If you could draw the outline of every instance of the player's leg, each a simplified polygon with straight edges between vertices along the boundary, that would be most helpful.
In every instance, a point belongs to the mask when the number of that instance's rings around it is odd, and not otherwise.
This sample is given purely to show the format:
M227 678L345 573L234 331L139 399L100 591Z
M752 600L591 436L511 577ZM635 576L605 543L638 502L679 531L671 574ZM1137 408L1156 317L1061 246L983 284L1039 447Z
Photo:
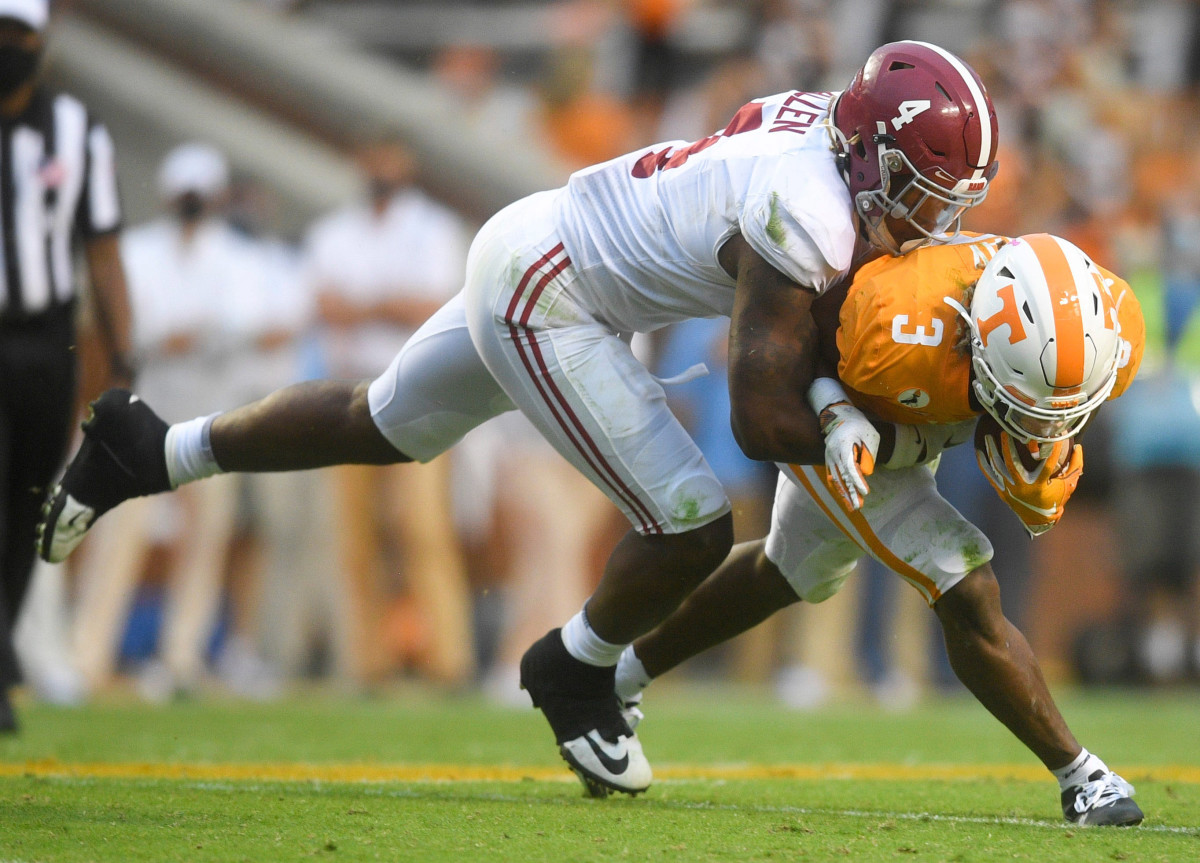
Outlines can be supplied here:
M128 498L168 491L178 485L223 472L293 471L342 464L383 464L432 459L485 419L512 408L511 402L488 373L471 344L460 295L449 302L419 329L376 381L315 381L293 384L241 408L168 426L137 396L123 390L110 390L94 402L84 427L84 442L43 509L39 554L55 563L69 555L100 515Z
M1126 825L1140 822L1142 813L1129 797L1132 788L1076 742L1055 705L1027 641L1003 615L998 589L989 564L993 552L990 542L938 493L932 471L927 467L875 472L867 505L859 512L846 511L820 480L819 468L793 468L790 473L825 505L831 518L867 552L916 586L936 612L944 630L952 665L962 681L997 718L1038 756L1059 780L1065 816L1076 823Z
M732 544L732 522L727 496L693 441L666 406L664 391L616 333L593 315L580 296L579 277L555 232L550 197L534 196L486 226L473 251L475 273L492 275L468 280L466 294L471 336L494 377L545 438L623 511L633 527L610 557L598 588L582 610L560 630L553 630L527 650L521 664L521 681L551 725L562 754L595 794L608 788L636 794L648 786L652 775L636 737L621 716L613 691L614 668L623 646L667 616L724 558Z
M1051 770L1063 767L1074 759L1081 749L1055 705L1030 647L1018 629L1005 618L1001 608L999 587L990 564L983 564L953 587L933 605L941 623L950 663L956 675L987 709L1011 731Z
M413 461L429 462L487 419L514 408L481 361L467 329L463 295L456 295L417 330L381 375L373 381L312 381L289 386L249 405L221 414L211 422L211 452L221 470L232 472L290 471L344 464L390 464Z
M1079 824L1128 826L1140 823L1144 815L1130 796L1134 789L1078 743L1055 704L1033 652L1021 632L1005 618L1001 608L999 586L989 564L984 563L951 588L933 605L943 629L950 663L957 676L979 701L1040 759L1059 780L1064 816Z
M697 654L752 628L775 612L802 599L818 603L836 593L864 552L830 521L807 491L783 475L779 476L768 538L738 544L717 570L684 601L677 611L623 652L618 668L616 689L621 702L630 703L650 681Z
M779 610L799 601L799 597L765 552L766 542L764 538L738 544L715 571L681 603L678 609L653 630L633 642L622 656L636 655L649 678L655 678L704 651L751 629ZM618 694L623 694L618 680Z
M610 789L636 794L650 785L651 771L614 695L615 666L625 645L660 622L723 560L732 544L732 520L723 490L689 437L665 405L662 390L619 338L597 326L532 334L552 394L540 407L513 386L514 399L549 441L623 510L634 526L612 552L598 586L581 611L560 630L554 628L527 651L521 662L521 682L550 723L562 754L596 796Z

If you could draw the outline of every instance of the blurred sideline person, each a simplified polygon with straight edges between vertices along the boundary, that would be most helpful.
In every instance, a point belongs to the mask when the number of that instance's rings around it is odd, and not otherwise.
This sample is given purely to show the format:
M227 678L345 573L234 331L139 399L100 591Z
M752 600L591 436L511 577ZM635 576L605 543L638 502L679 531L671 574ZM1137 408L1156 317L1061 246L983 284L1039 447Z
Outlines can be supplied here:
M160 218L127 231L121 246L135 316L134 343L141 370L139 389L172 417L183 416L192 404L210 413L230 404L230 383L237 371L230 311L239 296L254 293L264 273L252 247L225 223L220 213L229 184L229 167L222 153L204 143L187 143L170 151L161 164L157 185L165 213ZM82 562L74 637L77 661L91 689L104 686L114 671L117 651L136 588L155 563L161 564L165 587L158 656L142 668L139 682L143 695L158 702L195 688L205 674L208 647L220 613L225 570L237 509L237 481L227 477L171 499L139 501L99 532Z
M1044 233L1011 240L985 235L919 249L901 258L876 260L860 270L848 290L835 326L839 383L830 377L816 382L890 425L896 436L856 507L835 475L819 466L781 465L769 537L737 546L726 562L661 625L626 649L618 666L617 695L624 702L636 702L648 682L690 656L756 625L776 611L802 600L818 604L836 593L864 554L884 563L920 592L941 622L952 668L966 686L1059 779L1064 817L1077 824L1128 825L1142 821L1131 786L1077 742L1056 708L1028 643L1002 613L988 539L938 494L931 465L945 448L967 441L977 423L993 420L999 434L975 432L978 465L1032 536L1055 526L1083 471L1083 448L1076 437L1097 407L1126 390L1140 365L1145 331L1139 305L1126 283L1092 263L1076 246ZM917 465L902 454L915 450Z
M865 258L919 247L956 228L963 211L982 199L995 168L996 119L980 79L958 57L925 42L897 42L878 48L840 94L788 92L748 102L721 131L696 142L668 141L573 174L562 189L537 193L504 208L479 231L468 255L465 290L430 317L375 381L322 381L290 387L241 409L170 426L130 392L113 389L96 402L79 452L48 501L39 551L49 561L67 556L99 515L129 497L159 493L217 473L431 460L485 420L519 407L556 449L609 496L633 525L611 554L597 588L577 614L531 646L521 660L521 682L551 727L560 751L591 794L642 793L653 781L650 767L613 694L615 666L625 646L661 622L725 559L734 541L729 499L698 447L667 407L663 390L622 337L690 318L728 316L731 414L739 446L755 460L813 464L827 461L845 478L870 471L881 439L865 415L848 405L805 398L815 374L818 344L813 312L818 297ZM979 657L980 664L1012 661L1004 651ZM110 456L134 468L123 474Z
M328 575L336 570L334 527L327 516L333 507L329 477L313 472L241 475L238 480L235 530L226 567L226 629L213 667L222 686L235 695L261 700L280 693L283 674L294 677L309 666L307 647L314 636L324 639L334 663L346 662L347 602ZM250 176L233 178L222 212L224 221L248 246L262 276L244 280L225 297L224 318L227 332L225 404L242 404L313 375L312 342L316 306L303 276L299 249L271 233L277 202L269 189Z
M493 490L487 501L491 508L492 553L487 560L493 571L486 573L500 597L494 655L481 680L481 690L490 700L503 705L528 708L529 696L521 691L519 663L527 647L549 629L575 613L589 596L598 575L597 545L607 539L614 519L623 519L608 499L546 441L523 414L511 411L487 422L466 436L462 455L469 455L475 466L461 481L478 495L481 476L490 476ZM479 609L487 610L486 597Z
M215 666L222 683L236 694L261 699L277 694L281 680L294 679L313 670L313 660L327 652L330 672L347 680L354 669L349 600L337 576L336 525L328 516L335 508L331 476L314 470L285 473L246 474L240 477L238 523L228 572L230 629ZM265 278L252 281L228 300L227 320L234 333L227 404L242 404L294 382L320 376L321 364L315 342L316 310L310 283L304 276L301 249L273 234L278 202L270 190L252 177L234 178L226 214L229 225L252 245L265 266Z
M457 216L413 187L416 167L412 154L399 140L369 142L358 149L356 159L368 188L366 199L325 216L312 226L305 243L305 273L316 298L322 348L328 374L335 379L358 380L377 374L413 334L461 286L467 239L465 228ZM447 684L467 683L474 669L469 593L463 553L453 520L448 459L426 466L341 465L333 471L337 498L335 514L340 559L357 642L352 672L360 684L378 684L390 670L382 644L389 627L422 628L423 633L391 632L391 642L399 649L414 638L425 642L418 669L429 678ZM395 573L399 572L417 615L397 618Z
M76 409L76 381L81 372L99 386L131 382L130 315L118 245L122 217L116 180L113 143L106 128L75 97L43 90L37 81L50 9L47 0L0 0L0 242L0 261L0 549L0 733L18 730L8 691L23 679L11 638L33 571L35 531L42 499L65 455ZM73 255L83 249L96 343L88 348L84 331L78 332L83 355L98 361L95 369L80 370L76 347L77 286Z
M1200 608L1197 578L1200 566L1200 409L1196 397L1200 382L1200 183L1193 174L1168 200L1161 217L1163 273L1145 274L1135 285L1148 318L1148 367L1128 396L1115 406L1112 419L1115 471L1112 499L1123 528L1119 551L1122 578L1116 632L1084 634L1077 652L1084 678L1095 681L1170 684L1200 677ZM1087 656L1103 648L1101 657Z

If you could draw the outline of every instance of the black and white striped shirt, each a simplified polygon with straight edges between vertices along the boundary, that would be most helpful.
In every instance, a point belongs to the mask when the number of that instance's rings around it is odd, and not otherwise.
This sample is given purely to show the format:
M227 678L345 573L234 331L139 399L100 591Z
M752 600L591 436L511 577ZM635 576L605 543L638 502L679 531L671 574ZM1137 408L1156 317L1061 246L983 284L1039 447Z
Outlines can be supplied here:
M76 289L73 243L120 229L121 211L116 183L113 142L106 128L90 116L84 104L70 95L37 92L25 113L14 119L0 119L0 322L24 321L60 308L73 299Z

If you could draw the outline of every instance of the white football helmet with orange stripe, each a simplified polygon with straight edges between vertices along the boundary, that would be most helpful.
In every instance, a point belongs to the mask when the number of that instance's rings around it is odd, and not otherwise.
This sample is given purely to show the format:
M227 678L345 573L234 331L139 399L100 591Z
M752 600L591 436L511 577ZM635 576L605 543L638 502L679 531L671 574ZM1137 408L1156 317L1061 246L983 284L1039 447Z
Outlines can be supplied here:
M1049 443L1073 437L1110 393L1116 381L1120 347L1116 305L1104 277L1082 250L1063 239L1046 234L1033 234L1009 241L991 258L974 288L969 311L953 302L970 326L975 395L983 408L1015 439L1026 442Z

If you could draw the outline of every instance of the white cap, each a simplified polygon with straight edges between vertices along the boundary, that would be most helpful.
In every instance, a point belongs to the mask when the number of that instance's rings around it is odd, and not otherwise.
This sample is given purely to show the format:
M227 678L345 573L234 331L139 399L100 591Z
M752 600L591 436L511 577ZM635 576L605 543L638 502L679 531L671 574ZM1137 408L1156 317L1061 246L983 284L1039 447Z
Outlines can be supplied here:
M0 0L0 18L12 18L20 21L36 31L42 31L48 22L49 12L49 0Z
M229 184L229 167L223 154L211 145L200 143L190 143L175 147L163 161L158 178L160 193L164 199L169 200L189 192L194 192L207 199L223 193Z

